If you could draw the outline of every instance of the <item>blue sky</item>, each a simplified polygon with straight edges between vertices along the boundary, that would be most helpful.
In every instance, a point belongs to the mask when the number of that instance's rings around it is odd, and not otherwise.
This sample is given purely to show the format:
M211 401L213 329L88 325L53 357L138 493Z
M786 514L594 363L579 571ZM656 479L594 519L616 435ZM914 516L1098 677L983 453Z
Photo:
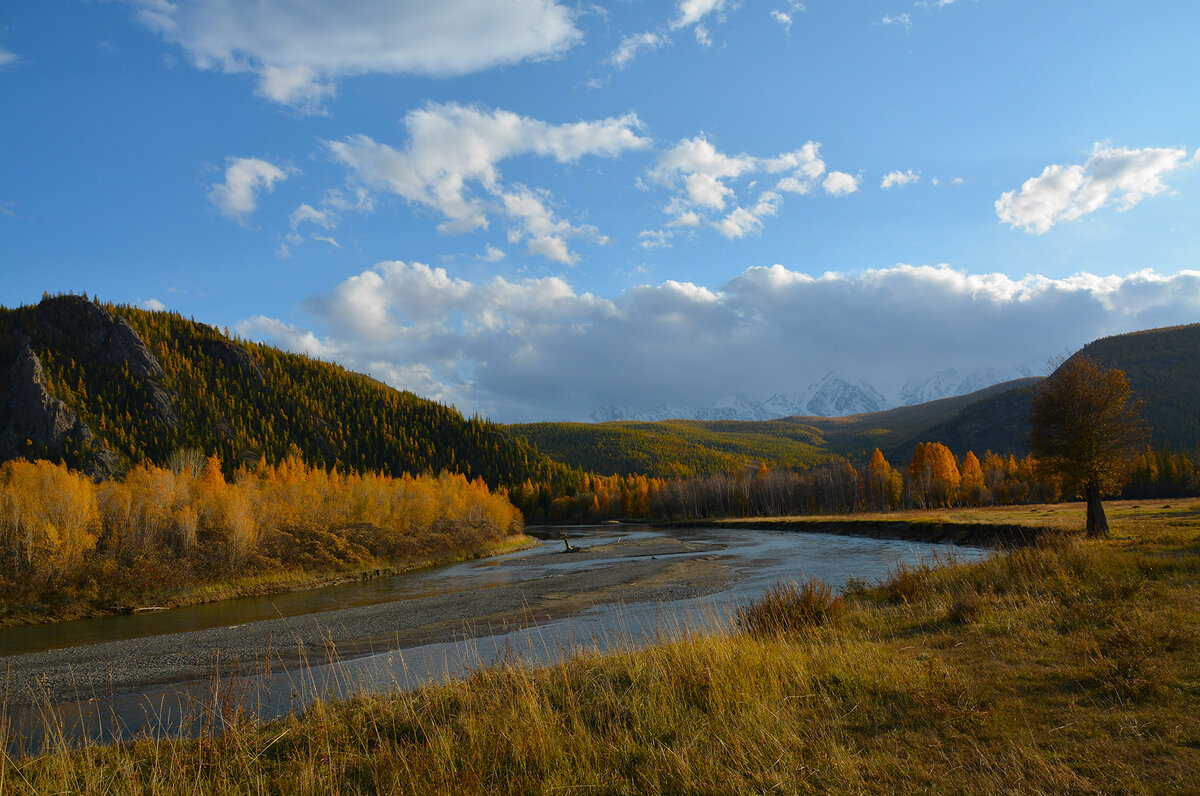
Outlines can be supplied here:
M1005 375L1109 333L1200 320L1200 121L1197 4L998 0L743 2L700 0L566 4L555 0L323 1L137 0L102 2L7 3L0 12L0 303L36 302L44 291L88 291L109 300L169 308L247 336L338 361L422 394L501 419L575 419L604 404L706 403L728 394L798 391L829 372L873 382L886 394L947 368Z

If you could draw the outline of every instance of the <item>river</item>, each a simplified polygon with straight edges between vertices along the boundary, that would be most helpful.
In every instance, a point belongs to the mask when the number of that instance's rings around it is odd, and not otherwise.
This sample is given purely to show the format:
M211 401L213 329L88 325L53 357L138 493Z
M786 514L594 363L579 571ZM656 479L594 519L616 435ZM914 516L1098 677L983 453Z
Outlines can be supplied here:
M545 534L538 546L506 555L329 587L169 610L0 631L4 718L9 727L8 747L37 752L50 725L69 739L117 740L141 733L193 732L220 723L234 707L267 720L304 708L315 699L409 688L463 674L496 661L549 662L573 651L635 645L728 621L738 608L780 580L818 578L839 587L852 577L874 583L901 565L984 556L986 549L850 536L725 528L664 529L627 525L568 528L576 552L565 552L560 529L531 529L531 535Z

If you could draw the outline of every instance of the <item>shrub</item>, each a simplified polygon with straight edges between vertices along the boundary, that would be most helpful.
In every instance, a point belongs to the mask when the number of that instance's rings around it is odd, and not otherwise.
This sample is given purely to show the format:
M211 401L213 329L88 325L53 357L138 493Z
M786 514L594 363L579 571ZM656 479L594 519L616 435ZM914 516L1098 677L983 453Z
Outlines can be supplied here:
M752 635L761 636L800 631L822 625L840 623L845 615L845 604L842 598L835 595L830 585L815 578L810 578L799 585L793 581L779 583L767 590L763 597L739 611L738 623L741 628Z

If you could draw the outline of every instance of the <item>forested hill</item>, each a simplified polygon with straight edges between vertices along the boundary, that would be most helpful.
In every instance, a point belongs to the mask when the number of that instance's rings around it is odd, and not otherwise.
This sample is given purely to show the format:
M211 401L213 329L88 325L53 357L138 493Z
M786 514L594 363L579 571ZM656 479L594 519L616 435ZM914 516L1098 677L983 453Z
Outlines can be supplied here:
M677 420L649 422L621 421L595 424L579 423L538 423L507 426L512 433L528 441L558 461L596 473L641 474L659 478L686 477L729 471L762 462L770 468L803 469L840 455L865 462L877 446L895 460L908 460L916 442L937 439L926 435L930 427L954 417L962 409L987 397L1030 387L1037 379L1024 379L988 387L974 393L878 412L835 418L797 416L766 421L711 421Z
M174 450L191 448L220 455L227 468L263 457L270 463L284 458L295 446L309 463L394 474L450 471L483 478L490 486L562 481L568 471L491 422L465 418L457 411L337 366L263 345L229 338L213 327L167 312L153 312L66 295L46 298L37 305L0 310L0 460L20 457L53 459L97 475L116 474L141 461L166 462Z
M1123 334L1099 339L1083 347L1075 356L1088 356L1104 366L1122 370L1128 375L1136 398L1144 402L1144 414L1151 427L1152 447L1182 451L1200 448L1200 334L1200 323ZM930 429L929 439L943 442L959 455L968 450L990 449L1023 455L1027 452L1028 418L1033 389L1025 389L995 396L968 407L951 419Z
M813 427L782 421L717 421L671 420L667 421L623 421L604 423L533 423L506 426L512 433L536 446L557 461L595 473L624 475L639 474L660 478L681 478L733 471L754 462L766 462L772 467L803 469L829 458L820 435Z

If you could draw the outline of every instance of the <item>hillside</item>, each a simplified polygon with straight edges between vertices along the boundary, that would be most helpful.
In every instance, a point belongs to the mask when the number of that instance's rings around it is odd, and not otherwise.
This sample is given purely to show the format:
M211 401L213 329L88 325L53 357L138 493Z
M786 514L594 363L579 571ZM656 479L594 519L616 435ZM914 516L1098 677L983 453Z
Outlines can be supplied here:
M581 423L537 423L507 426L512 434L530 443L557 461L595 473L627 475L636 473L660 478L683 477L729 471L751 462L765 461L772 467L807 467L824 459L821 437L811 426L783 421L715 421L669 420L665 421L621 421L597 424Z
M227 468L261 457L276 463L296 449L312 464L395 474L449 471L482 478L491 486L562 479L567 470L493 423L464 417L455 410L334 365L251 342L231 339L216 329L173 313L153 312L66 295L46 298L38 304L0 312L0 461L21 457L54 459L95 475L120 473L141 462L165 463L175 450L191 448L220 455Z
M1012 393L1032 390L1040 379L1027 378L997 384L972 393L884 411L841 418L790 418L786 420L811 426L820 432L829 453L841 455L854 459L867 458L874 448L879 448L892 460L908 460L916 442L939 439L930 435L930 429L948 423L972 406L982 401L1001 400Z
M1182 326L1149 330L1102 338L1086 345L1074 356L1088 356L1105 366L1119 368L1128 375L1137 398L1144 402L1144 411L1152 432L1151 443L1153 447L1188 450L1200 447L1200 414L1196 409L1200 399L1200 323ZM968 449L977 451L989 449L1023 455L1027 452L1028 416L1033 389L1024 389L991 397L965 408L962 412L930 428L926 438L943 442L960 456Z
M876 446L888 452L908 445L904 458L911 454L911 444L927 429L950 418L969 405L993 395L1037 383L1033 378L996 385L970 394L878 412L837 418L796 416L766 421L698 421L678 420L651 422L622 421L596 424L576 423L539 423L508 426L508 430L562 463L594 472L623 474L638 473L655 477L683 477L723 471L763 461L771 468L804 468L838 455L865 459Z

